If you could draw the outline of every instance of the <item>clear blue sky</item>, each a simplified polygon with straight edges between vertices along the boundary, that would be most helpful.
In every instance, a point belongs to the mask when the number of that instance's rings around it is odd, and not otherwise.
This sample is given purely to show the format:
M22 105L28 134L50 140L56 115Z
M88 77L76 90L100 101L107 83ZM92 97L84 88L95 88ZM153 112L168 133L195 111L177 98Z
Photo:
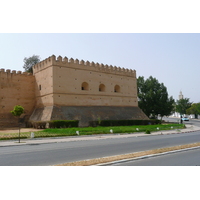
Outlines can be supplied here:
M196 102L200 102L199 85L200 63L200 34L178 33L154 33L145 33L141 34L137 33L81 33L11 33L0 33L0 68L15 70L23 70L23 61L24 57L29 57L34 54L40 56L42 60L52 55L53 54L57 56L67 56L68 58L81 59L116 66L132 69L136 70L137 76L143 76L147 78L151 76L155 77L167 87L169 95L177 100L180 90L183 92L184 97L190 98L191 101Z

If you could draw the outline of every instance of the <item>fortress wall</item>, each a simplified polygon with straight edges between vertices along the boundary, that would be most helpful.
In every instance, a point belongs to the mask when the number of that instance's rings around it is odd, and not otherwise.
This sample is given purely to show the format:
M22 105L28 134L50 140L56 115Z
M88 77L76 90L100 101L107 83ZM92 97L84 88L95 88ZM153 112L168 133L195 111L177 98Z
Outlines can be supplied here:
M34 73L35 79L35 87L36 103L36 107L40 107L49 106L53 105L53 80L52 67L45 67L42 71L38 71Z
M54 103L59 105L63 105L66 101L68 105L79 105L85 106L89 105L106 106L137 106L137 95L136 82L136 78L132 77L127 77L123 75L118 75L107 73L97 72L93 72L86 70L75 69L64 67L60 67L56 66L53 68L54 88L53 86L54 94ZM88 84L88 88L86 90L82 90L82 85L84 82ZM116 92L115 87L117 84L120 88L120 91ZM100 92L99 89L102 84L104 88Z
M135 71L127 70L110 66L96 64L82 61L81 63L77 60L70 59L70 62L63 62L61 57L58 57L58 59L54 60L53 67L53 87L54 105L83 106L123 106L138 106L137 99L136 73ZM87 88L83 90L83 83L87 83ZM119 91L115 91L115 86L119 86Z
M31 74L19 71L17 73L15 70L11 71L11 70L0 69L0 128L4 126L6 127L10 126L14 126L18 125L17 123L17 119L11 115L10 111L14 108L15 105L20 105L24 107L25 111L25 115L30 116L34 108L35 104L35 79L33 75Z

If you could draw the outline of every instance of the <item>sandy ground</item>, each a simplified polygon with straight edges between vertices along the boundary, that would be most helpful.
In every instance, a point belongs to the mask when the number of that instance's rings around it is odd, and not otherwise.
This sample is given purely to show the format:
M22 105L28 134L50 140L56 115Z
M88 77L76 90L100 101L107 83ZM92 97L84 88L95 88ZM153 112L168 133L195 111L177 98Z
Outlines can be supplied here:
M18 133L19 129L17 126L16 128L2 129L0 129L0 133ZM26 132L34 132L43 130L44 129L40 129L28 128L20 128L20 131L21 133Z

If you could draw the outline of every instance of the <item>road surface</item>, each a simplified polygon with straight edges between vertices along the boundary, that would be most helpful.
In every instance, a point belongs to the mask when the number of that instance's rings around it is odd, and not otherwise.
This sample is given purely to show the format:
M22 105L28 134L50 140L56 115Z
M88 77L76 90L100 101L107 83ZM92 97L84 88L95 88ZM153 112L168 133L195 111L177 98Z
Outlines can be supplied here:
M162 135L138 137L118 138L81 141L66 142L43 144L14 146L0 147L0 166L44 166L53 165L82 160L98 158L103 157L130 153L148 150L173 146L198 142L200 142L200 131L197 132L185 133L180 134Z
M200 148L197 149L189 150L175 153L169 154L153 157L146 158L137 160L133 160L125 162L121 162L113 164L112 164L106 166L200 166Z
M189 119L189 121L183 121L184 124L192 125L200 127L200 119ZM167 122L179 122L180 120L180 118L166 117L164 117L163 120L165 120Z

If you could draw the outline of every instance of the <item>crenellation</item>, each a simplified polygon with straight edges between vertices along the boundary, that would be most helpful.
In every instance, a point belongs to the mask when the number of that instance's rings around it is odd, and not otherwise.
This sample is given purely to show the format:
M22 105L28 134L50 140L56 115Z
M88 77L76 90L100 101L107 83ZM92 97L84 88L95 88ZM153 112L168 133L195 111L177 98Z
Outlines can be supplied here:
M87 60L85 64L87 65L85 66L90 66L90 62L88 61Z
M57 59L58 62L62 62L62 57L60 56L58 56Z
M105 66L102 62L100 65L97 61L97 63L81 60L80 61L77 59L74 60L73 58L68 59L67 57L62 58L61 56L55 57L57 56L53 55L52 56L37 64L33 67L34 71L34 73L39 71L47 67L55 64L56 65L61 65L67 67L69 67L69 64L74 64L73 67L77 68L82 67L79 65L83 65L87 67L92 67L87 70L92 70L106 72L117 74L129 75L130 76L135 76L134 72L133 72L128 69L123 68L110 65L110 66L106 64Z
M104 64L101 63L100 66L102 70L104 68Z
M100 65L98 62L94 65L97 67L101 66Z
M80 63L80 65L84 65L84 60L81 60Z
M79 60L77 58L75 61L75 64L79 65Z
M106 65L104 66L105 70L105 71L110 72L110 69L108 65Z
M49 57L49 61L53 63L54 62L56 62L56 57L57 56L53 55Z
M93 62L91 62L90 66L93 67L95 67L95 63Z
M47 57L44 61L46 65L48 63L48 59Z
M8 75L12 75L10 76L15 75L26 75L27 77L27 75L31 76L34 74L31 73L19 71L7 69L6 70L2 68L1 70L0 68L0 73L7 74Z
M132 75L132 69L130 69L129 72L130 75Z
M65 56L63 60L65 63L68 63L68 58Z
M69 62L72 63L74 63L74 59L72 58L70 58Z

